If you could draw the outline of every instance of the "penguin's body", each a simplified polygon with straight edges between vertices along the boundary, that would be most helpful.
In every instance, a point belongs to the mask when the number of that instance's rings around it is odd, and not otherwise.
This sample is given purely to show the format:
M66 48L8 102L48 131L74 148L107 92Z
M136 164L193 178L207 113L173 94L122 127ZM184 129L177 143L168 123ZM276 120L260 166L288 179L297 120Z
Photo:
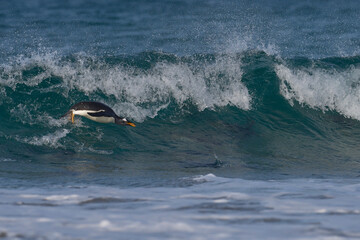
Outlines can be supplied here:
M135 124L131 122L127 121L127 119L122 117L119 117L111 108L104 104L99 102L79 102L71 107L70 109L64 116L70 114L71 120L73 124L74 122L74 116L77 115L83 116L91 120L102 123L115 123L121 125L129 125L135 127Z

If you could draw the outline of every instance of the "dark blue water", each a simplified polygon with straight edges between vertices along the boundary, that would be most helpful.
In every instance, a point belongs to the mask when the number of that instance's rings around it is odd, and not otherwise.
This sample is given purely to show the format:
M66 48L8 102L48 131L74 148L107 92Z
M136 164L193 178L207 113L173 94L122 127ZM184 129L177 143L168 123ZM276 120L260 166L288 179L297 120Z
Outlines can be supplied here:
M238 52L249 49L273 48L282 56L302 56L314 58L355 55L359 53L359 23L359 7L357 1L348 1L342 5L335 1L270 1L151 1L107 1L1 1L1 53L2 60L6 57L38 51L42 48L48 48L66 55L80 52L93 53L101 55L129 55L146 51L159 51L181 55L191 55L195 53Z
M358 178L360 174L360 56L360 4L356 1L229 1L189 1L0 1L0 237L42 239L108 239L121 238L142 239L146 238L165 239L232 239L240 235L247 239L289 239L360 238L358 226L360 210ZM74 104L81 101L98 101L107 104L118 114L135 122L136 128L94 122L76 115L74 125L66 118L60 118Z

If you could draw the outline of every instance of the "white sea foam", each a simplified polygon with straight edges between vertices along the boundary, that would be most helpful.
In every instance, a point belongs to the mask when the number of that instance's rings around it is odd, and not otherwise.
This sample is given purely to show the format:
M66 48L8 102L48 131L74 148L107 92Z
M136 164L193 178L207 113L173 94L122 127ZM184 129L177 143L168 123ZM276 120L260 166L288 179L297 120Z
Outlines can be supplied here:
M9 59L9 63L0 65L1 72L0 79L0 84L2 85L12 87L14 90L19 82L28 86L34 86L40 83L46 78L51 76L51 70L47 67L56 65L56 60L57 52L46 52L48 53L37 54L33 54L29 57L22 55ZM38 74L28 78L25 81L24 76L24 70L28 70L34 67L41 67L44 71Z
M0 158L0 162L15 162L16 160L9 158Z
M134 222L128 222L124 221L124 223L120 225L111 223L109 220L102 220L96 224L79 224L76 228L83 228L87 229L92 228L99 228L103 230L114 232L122 232L135 233L139 232L144 233L156 233L161 232L165 229L170 232L186 232L190 233L196 231L196 228L190 224L183 222L179 222L157 221L152 223L151 226L147 223L141 222L142 221Z
M144 72L132 68L116 67L109 68L108 66L101 65L94 70L88 67L83 65L82 61L78 61L79 66L66 66L66 70L57 67L53 70L55 74L63 77L65 82L70 88L74 87L88 94L90 94L99 89L107 95L112 96L119 100L127 99L124 103L119 103L111 106L121 112L129 112L130 116L138 121L143 121L145 117L151 117L156 116L158 111L167 107L168 103L173 99L180 106L189 101L196 105L200 111L217 106L233 105L246 110L250 108L250 104L251 98L246 88L241 82L242 71L239 63L232 59L221 59L200 69L194 70L186 63L176 63L158 62L151 70ZM227 82L219 82L216 76L223 74L227 77ZM145 104L150 107L140 107Z
M19 82L28 86L36 86L43 80L51 76L57 76L62 78L62 83L56 87L50 86L43 90L60 92L67 98L70 90L78 89L91 97L99 90L109 96L115 97L117 103L107 103L121 114L125 114L137 121L142 121L147 117L154 117L172 101L181 106L190 102L196 106L199 111L230 105L246 110L251 108L251 97L245 85L241 82L242 72L240 60L231 54L216 56L215 61L202 63L197 66L184 62L170 63L166 61L159 61L150 70L145 70L134 67L127 67L120 65L110 65L95 57L79 55L75 56L75 61L62 60L55 52L46 54L34 54L29 57L22 56L12 61L11 65L2 66L3 71L0 77L0 84L11 87L15 90ZM42 67L42 72L32 77L28 76L24 80L23 71L35 67Z
M94 153L99 154L106 155L110 155L114 153L112 150L106 150L96 149L89 147L87 150Z
M210 177L213 181L196 184L188 187L169 187L123 188L104 186L92 186L72 188L54 185L50 188L8 189L0 189L2 198L0 208L2 215L0 219L0 231L8 232L9 237L19 233L27 238L63 239L70 236L75 237L110 239L120 235L133 239L222 239L233 239L239 236L251 239L326 239L330 236L345 238L360 238L360 232L357 224L360 213L358 205L359 193L359 185L355 180L305 179L270 181L249 180L221 178L211 174L202 177ZM324 194L332 197L323 199ZM97 199L106 199L103 201L91 201ZM61 234L55 237L52 232Z
M320 109L323 111L336 111L347 117L348 117L360 120L360 84L359 80L360 74L360 68L353 67L347 70L342 71L330 70L325 70L312 67L304 69L291 69L283 64L279 64L274 68L281 81L280 88L281 93L292 105L294 100L300 103L316 109Z
M61 195L52 195L44 197L43 200L55 203L66 204L75 204L80 202L83 197L80 196L76 194L65 195L63 194Z
M215 179L218 180L219 178L214 175L215 174L210 173L206 175L197 176L192 179L198 182L203 182L214 181Z
M59 140L63 138L71 131L67 129L61 129L59 130L58 130L53 133L48 134L41 136L36 136L28 138L26 138L16 137L16 138L18 141L27 143L32 145L39 146L48 146L54 148L62 147L62 145Z
M36 103L38 104L31 104L27 105L23 104L19 104L14 108L10 110L11 115L17 120L23 123L24 124L31 124L29 125L40 124L47 125L53 127L60 127L65 125L68 124L68 120L65 118L60 118L58 119L51 116L47 113L42 113L37 112L37 108L40 103Z
M236 193L220 192L216 192L218 193L210 194L188 194L179 196L179 198L198 199L205 199L216 200L219 202L223 201L226 202L229 200L237 200L248 199L249 197L248 195L240 193Z
M342 238L360 238L360 232L357 224L360 213L358 205L359 193L359 184L354 180L306 179L266 181L223 178L211 174L202 176L213 180L186 187L167 187L125 188L89 185L85 187L52 186L43 188L0 189L1 203L0 231L6 232L10 237L18 234L28 238L61 239L80 236L89 239L111 239L118 236L134 239L233 239L240 236L250 239L326 239L330 236ZM324 195L332 197L324 199ZM58 233L56 237L51 233Z

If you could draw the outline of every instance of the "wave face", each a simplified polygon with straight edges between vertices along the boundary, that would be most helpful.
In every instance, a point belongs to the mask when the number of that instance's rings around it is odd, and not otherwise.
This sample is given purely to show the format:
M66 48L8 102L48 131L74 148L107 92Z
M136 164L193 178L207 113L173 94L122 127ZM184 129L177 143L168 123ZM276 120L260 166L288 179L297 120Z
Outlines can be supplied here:
M157 52L144 52L136 55L99 57L82 54L63 56L53 52L32 54L14 57L0 66L0 107L1 112L0 141L0 150L5 159L14 159L20 161L46 159L51 152L53 161L75 158L114 161L118 164L127 164L135 160L141 169L154 163L159 169L172 168L179 171L186 169L215 167L227 174L240 174L275 172L282 174L307 173L358 174L360 152L357 144L360 133L360 93L360 57L337 57L314 60L303 58L284 59L261 51L246 51L238 53L181 56ZM77 116L73 126L68 119L60 118L72 105L80 101L99 101L107 104L119 114L137 122L137 128L129 128L108 124L100 124Z

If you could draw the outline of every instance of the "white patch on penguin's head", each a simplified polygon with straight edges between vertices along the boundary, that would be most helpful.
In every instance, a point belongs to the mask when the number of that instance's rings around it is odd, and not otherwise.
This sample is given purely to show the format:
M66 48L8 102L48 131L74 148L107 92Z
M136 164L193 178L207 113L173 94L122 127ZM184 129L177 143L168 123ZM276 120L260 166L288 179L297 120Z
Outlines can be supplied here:
M121 118L117 117L116 119L115 117L115 123L119 125L126 125L127 121L126 118Z
M133 127L135 127L135 124L131 122L129 122L126 118L122 118L119 117L115 118L115 123L121 125L129 125Z

